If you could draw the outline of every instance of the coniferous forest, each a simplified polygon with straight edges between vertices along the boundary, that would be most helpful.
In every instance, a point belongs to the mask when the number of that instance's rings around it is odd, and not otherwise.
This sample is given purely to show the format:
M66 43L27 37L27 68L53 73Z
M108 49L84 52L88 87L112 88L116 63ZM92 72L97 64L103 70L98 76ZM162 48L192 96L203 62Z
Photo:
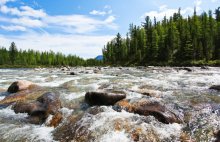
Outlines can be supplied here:
M130 24L129 31L126 37L122 38L119 32L116 37L111 41L107 43L103 50L104 62L105 64L114 65L123 65L125 66L138 65L201 65L205 64L212 65L220 65L220 7L214 11L204 12L200 15L197 15L195 8L193 15L186 18L181 14L181 9L171 17L164 17L163 20L159 21L155 18L152 21L149 16L147 16L141 26Z
M12 42L8 51L5 47L1 47L0 50L0 67L33 67L42 66L46 67L59 66L97 66L102 64L102 62L94 59L90 59L84 60L84 59L74 55L69 55L67 56L61 53L55 53L52 51L46 52L42 52L31 50L32 49L25 51L27 50L18 50L15 43L13 42Z

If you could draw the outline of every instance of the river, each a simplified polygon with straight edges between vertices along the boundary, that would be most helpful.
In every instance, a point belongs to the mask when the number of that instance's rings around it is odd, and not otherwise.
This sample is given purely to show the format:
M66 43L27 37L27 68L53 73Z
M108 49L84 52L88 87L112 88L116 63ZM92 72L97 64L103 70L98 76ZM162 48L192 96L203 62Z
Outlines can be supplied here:
M30 141L37 142L70 141L70 138L63 137L71 137L71 141L87 141L108 142L157 141L183 141L185 140L209 142L215 140L213 133L220 130L220 92L208 88L213 85L220 85L220 68L214 67L210 67L207 69L202 69L198 67L193 67L191 71L181 69L166 67L116 68L106 67L107 68L80 67L78 68L71 68L71 71L76 73L76 75L69 75L67 71L63 71L59 69L0 69L0 100L2 100L9 94L5 92L12 82L19 80L27 80L35 83L57 93L62 103L61 111L64 117L62 123L56 128L46 126L45 124L39 125L30 124L25 121L27 114L22 112L17 114L10 108L13 106L4 107L0 108L0 142L21 142ZM93 108L88 108L84 102L84 97L86 92L104 90L122 91L126 93L126 99L132 100L144 98L151 100L155 100L162 103L168 108L173 110L179 117L183 119L183 123L164 124L155 119L153 116L144 116L128 112L123 110L119 112L115 110L112 106L100 106L101 111L93 115L88 113L88 109L95 109ZM75 129L74 133L83 134L83 139L76 134L68 136L67 132L72 130ZM78 120L71 124L69 119L72 116L80 117ZM150 91L153 95L147 96L140 92L144 90ZM132 133L138 133L138 139L134 139ZM115 128L120 124L120 129ZM71 129L66 131L61 128ZM65 126L67 123L69 126Z

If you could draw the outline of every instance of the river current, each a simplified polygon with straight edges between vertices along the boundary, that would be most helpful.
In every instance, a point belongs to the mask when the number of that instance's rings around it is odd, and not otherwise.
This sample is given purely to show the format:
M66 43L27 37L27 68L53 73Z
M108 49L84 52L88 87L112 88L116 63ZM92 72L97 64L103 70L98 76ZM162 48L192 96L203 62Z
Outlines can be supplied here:
M7 94L6 92L11 83L18 80L28 80L46 88L50 91L58 93L63 106L61 111L65 117L61 124L55 128L46 126L46 124L38 125L31 124L24 122L28 114L22 113L16 114L11 108L11 106L0 108L0 142L30 142L41 142L66 141L59 136L65 132L60 128L66 124L70 116L75 116L82 115L80 119L73 124L71 124L73 128L76 123L81 129L86 129L87 141L108 142L130 142L134 141L131 135L134 131L139 131L139 137L137 141L185 141L189 140L193 141L210 142L215 140L214 133L220 129L220 92L208 88L213 85L220 85L220 68L214 67L210 67L207 69L202 69L198 67L193 67L191 72L183 69L164 67L151 67L129 68L118 68L104 67L106 68L81 67L77 68L73 68L69 71L64 71L60 69L0 69L0 100L3 100ZM122 91L126 93L126 99L134 100L136 99L145 98L162 102L167 108L171 108L182 118L184 122L180 124L175 123L171 124L164 124L158 121L152 116L144 116L124 111L118 112L114 110L112 106L100 106L101 112L95 115L91 115L87 113L87 107L84 102L85 92L107 90ZM140 92L144 90L152 92L152 96L145 96ZM83 141L77 137L73 137L71 141ZM120 129L116 129L117 122L120 124ZM69 72L74 72L76 75L69 75ZM71 126L65 128L71 129Z

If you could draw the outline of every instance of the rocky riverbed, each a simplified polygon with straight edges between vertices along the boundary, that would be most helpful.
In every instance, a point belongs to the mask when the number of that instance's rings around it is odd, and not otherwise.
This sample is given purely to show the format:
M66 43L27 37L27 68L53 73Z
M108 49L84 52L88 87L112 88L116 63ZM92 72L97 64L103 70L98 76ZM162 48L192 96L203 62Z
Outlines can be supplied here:
M36 142L51 142L55 141L66 142L113 142L117 141L124 142L180 142L195 142L200 141L205 142L220 141L220 68L214 67L194 67L188 68L178 67L174 68L166 67L143 67L129 68L119 67L115 68L107 67L81 67L75 68L63 67L65 68L41 69L0 69L0 142L12 142L16 141L21 142L31 141Z

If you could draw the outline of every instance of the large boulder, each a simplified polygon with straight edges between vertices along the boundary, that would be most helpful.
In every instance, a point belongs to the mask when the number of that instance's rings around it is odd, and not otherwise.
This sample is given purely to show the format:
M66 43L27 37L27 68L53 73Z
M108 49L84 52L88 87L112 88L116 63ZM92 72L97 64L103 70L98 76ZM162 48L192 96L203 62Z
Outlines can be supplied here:
M126 98L126 94L114 93L97 92L87 92L85 95L85 100L88 104L92 106L97 105L108 105L106 106L110 105L114 105L117 102L125 98Z
M11 93L15 93L19 91L26 90L34 86L37 86L32 82L24 80L18 80L20 81L13 82L9 87L7 91Z
M214 85L212 86L208 89L212 89L215 90L220 91L220 85Z
M22 90L18 92L10 94L7 95L4 99L0 101L0 105L9 105L15 102L27 102L35 100L41 96L48 91L44 88L37 86L31 86L33 87L26 89L28 90Z
M56 115L59 110L61 107L61 103L57 95L51 92L48 92L37 98L37 100L30 102L17 102L13 107L13 111L14 109L15 113L28 113L30 122L35 124L39 124L43 123L47 119L49 115ZM59 117L58 119L60 120L60 116L57 117Z
M127 100L123 100L118 102L115 106L120 107L125 110L131 113L135 113L140 115L149 116L153 116L159 121L166 124L173 123L182 123L182 121L175 113L168 109L167 108L166 106L161 104L160 102L148 100L149 99L141 99L133 101Z

